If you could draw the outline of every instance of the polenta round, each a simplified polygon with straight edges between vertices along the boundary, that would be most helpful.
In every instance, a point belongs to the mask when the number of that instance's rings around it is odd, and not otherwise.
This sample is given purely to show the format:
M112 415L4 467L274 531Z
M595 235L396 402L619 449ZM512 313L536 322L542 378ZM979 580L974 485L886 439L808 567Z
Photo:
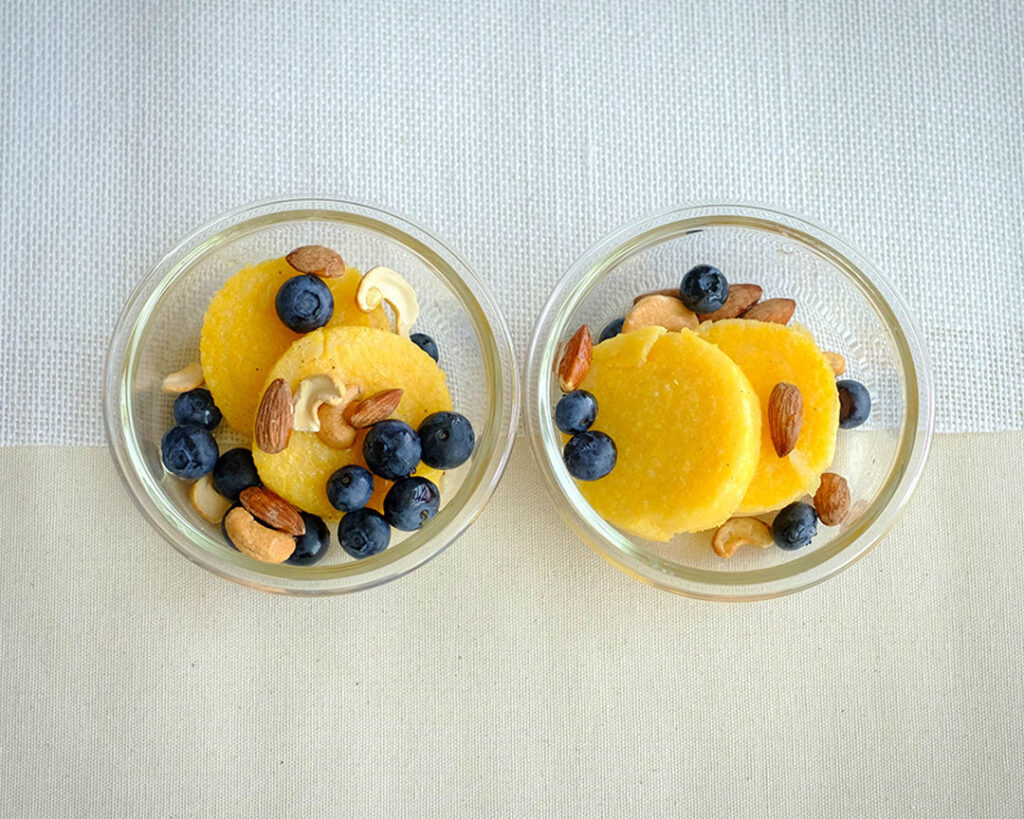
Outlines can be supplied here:
M275 305L277 291L286 280L300 274L286 262L284 257L245 267L230 277L212 299L205 314L200 341L201 362L207 386L228 424L237 432L250 436L259 399L270 368L300 335L287 328L279 319ZM334 314L326 327L350 325L389 329L390 321L382 307L366 313L356 305L355 294L362 275L358 269L349 267L342 276L324 279L334 297Z
M304 378L323 373L335 373L347 386L359 385L365 398L384 389L399 388L404 390L400 403L391 417L405 421L415 429L431 413L453 408L445 374L428 354L407 338L374 328L344 326L317 330L301 337L291 345L267 374L266 383L282 377L294 393ZM253 446L254 461L264 485L305 511L330 519L338 519L342 514L329 504L326 493L326 483L331 474L340 467L354 463L365 466L362 451L364 432L360 433L354 446L344 450L333 449L322 442L316 433L293 431L287 447L279 453L269 454ZM368 505L380 511L383 498L392 483L374 475L374 494ZM437 483L443 473L421 463L416 473ZM257 405L262 397L262 388L253 400Z
M831 464L834 454L838 424L839 405L834 373L808 331L799 325L790 326L743 319L735 319L702 324L698 331L701 337L715 345L740 366L749 380L760 402L763 419L759 463L746 495L736 511L736 515L756 515L775 510L817 489L821 475ZM795 448L785 457L778 456L772 443L767 415L770 394L778 382L792 383L800 389L803 403L803 421Z
M619 450L616 466L608 476L592 482L578 482L579 489L598 514L614 525L650 540L667 541L676 533L701 531L723 523L743 498L756 468L760 446L761 418L757 397L740 368L728 356L690 331L668 332L662 327L650 326L606 340L594 348L591 367L581 387L596 396L599 409L593 428L611 436Z

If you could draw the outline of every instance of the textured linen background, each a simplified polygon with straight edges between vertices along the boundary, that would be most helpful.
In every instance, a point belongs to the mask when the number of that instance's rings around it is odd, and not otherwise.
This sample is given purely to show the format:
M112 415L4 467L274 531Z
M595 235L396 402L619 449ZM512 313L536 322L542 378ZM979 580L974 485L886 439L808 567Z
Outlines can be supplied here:
M341 600L289 600L242 590L184 562L143 523L120 486L106 452L102 444L98 394L104 349L118 309L147 268L188 230L230 207L284 192L319 192L371 201L406 215L448 240L492 285L523 355L539 308L562 271L589 243L637 214L686 202L742 200L783 208L830 228L859 247L885 271L913 308L933 356L940 430L1024 430L1022 283L1024 278L1024 6L1019 2L773 2L519 3L129 2L6 2L0 10L3 152L0 158L0 390L0 774L2 816L479 816L1024 816L1024 552L1020 547L1024 432L939 437L916 500L884 543L857 566L812 591L756 605L716 606L660 594L612 570L574 538L544 494L522 440L493 501L459 544L403 581Z
M5 4L2 30L4 153L0 176L2 322L5 357L0 443L100 444L97 396L103 352L117 312L145 270L191 228L225 210L268 195L310 190L370 201L407 215L448 240L493 286L522 356L544 298L574 257L613 227L650 210L696 201L752 200L791 211L828 227L864 250L904 293L926 336L935 366L939 430L1024 429L1024 387L1017 371L1024 354L1024 305L1015 294L1024 282L1024 13L1020 2L644 2L385 3L271 2L21 2Z

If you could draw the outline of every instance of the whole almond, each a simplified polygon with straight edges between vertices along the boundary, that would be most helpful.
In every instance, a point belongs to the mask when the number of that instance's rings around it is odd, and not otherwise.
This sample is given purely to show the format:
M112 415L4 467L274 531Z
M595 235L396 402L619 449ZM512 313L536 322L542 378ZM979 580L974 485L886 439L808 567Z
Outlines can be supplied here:
M585 378L589 370L592 359L593 344L589 326L584 324L576 332L566 344L562 352L557 371L560 387L563 392L570 392L578 388Z
M846 363L845 359L841 354L833 352L824 352L823 355L833 372L837 376L842 375L846 369Z
M323 404L318 411L318 417L320 422L319 439L329 447L340 450L348 449L354 445L357 435L357 430L345 419L346 407L340 405L334 406Z
M701 322L737 318L759 301L762 294L762 288L754 284L735 284L729 286L729 293L726 301L721 308L710 313L700 314L699 318Z
M624 319L622 332L629 332L648 326L660 326L671 332L687 329L696 329L699 323L696 314L689 310L678 297L657 294L644 297L636 302Z
M745 517L738 517L729 519L716 530L712 538L712 547L716 555L723 558L730 558L740 546L754 546L760 548L767 548L773 544L772 534L769 526L757 518Z
M239 499L243 507L256 518L274 529L295 536L302 536L306 530L305 523L296 508L290 503L275 493L263 487L247 487L240 494Z
M335 250L319 245L300 246L285 257L288 264L301 273L311 274L326 278L341 276L345 273L346 267L342 258Z
M352 403L345 415L349 424L356 429L366 428L386 419L397 409L403 394L403 390L398 388L381 391L361 401Z
M773 298L755 304L742 314L741 318L785 325L789 322L795 311L796 303L792 299L778 298Z
M666 288L658 290L646 292L636 296L633 300L634 305L646 297L656 295L669 296L678 299L680 298L680 288L676 287L674 288Z
M790 453L796 445L802 425L803 403L801 391L795 385L780 381L773 389L769 397L768 410L769 431L778 457L784 457Z
M836 473L822 473L820 486L814 496L814 506L820 520L825 526L833 526L841 524L850 512L851 498L847 480Z
M241 552L255 559L270 563L282 563L293 553L296 544L293 536L267 527L257 521L252 514L239 505L231 509L224 518L224 530L231 543Z
M284 379L278 378L271 382L264 393L257 412L254 427L254 441L256 446L263 451L272 454L280 452L287 447L293 429L294 413L291 391Z

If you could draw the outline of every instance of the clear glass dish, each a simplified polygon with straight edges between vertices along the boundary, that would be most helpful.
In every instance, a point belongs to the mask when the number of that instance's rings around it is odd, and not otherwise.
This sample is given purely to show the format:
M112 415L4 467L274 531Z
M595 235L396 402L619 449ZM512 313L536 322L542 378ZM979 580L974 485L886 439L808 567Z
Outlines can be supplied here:
M773 597L807 588L839 572L867 553L891 527L906 504L923 470L932 433L933 395L924 348L908 312L894 290L862 255L823 229L786 214L754 207L713 205L670 210L643 217L600 240L574 263L547 301L530 345L526 378L526 419L532 451L563 517L588 545L619 569L644 582L672 592L705 599L738 601ZM809 328L822 349L843 353L848 363L846 376L862 381L871 392L874 407L868 423L858 429L840 430L833 470L847 477L852 493L851 515L841 527L819 527L814 543L798 551L742 548L729 561L716 557L710 547L710 533L677 536L666 544L647 541L622 532L599 517L585 500L561 460L562 438L552 417L560 393L553 369L558 349L581 324L590 324L595 338L606 323L623 315L636 294L678 285L684 272L700 262L715 265L732 281L761 284L766 297L790 297L797 301L796 321Z
M195 231L157 263L136 288L118 320L108 351L104 385L104 416L110 451L125 485L139 509L160 534L189 559L226 578L257 589L288 594L336 594L367 588L396 578L420 566L450 545L480 513L499 480L511 450L518 419L519 401L513 349L507 326L486 286L460 258L426 230L378 208L352 202L304 197L262 201L227 213ZM361 562L348 558L337 545L335 530L329 554L313 567L261 563L236 552L226 544L218 528L201 519L188 501L188 483L164 472L160 456L160 439L172 422L172 398L161 391L162 377L199 358L199 333L208 300L231 274L248 264L283 255L298 246L317 243L337 248L348 262L363 269L379 264L398 270L415 288L422 312L415 328L436 338L455 408L471 420L478 437L470 462L445 474L440 511L425 529L400 538L395 531L390 548ZM222 451L235 443L218 428Z

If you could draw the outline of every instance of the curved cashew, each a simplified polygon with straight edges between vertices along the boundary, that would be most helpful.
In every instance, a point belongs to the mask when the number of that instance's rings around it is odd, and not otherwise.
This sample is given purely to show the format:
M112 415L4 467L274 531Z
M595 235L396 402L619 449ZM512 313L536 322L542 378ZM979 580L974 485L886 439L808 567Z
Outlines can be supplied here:
M347 387L335 373L322 373L304 378L298 386L293 400L294 416L293 428L297 431L310 432L319 432L321 427L318 413L321 406L325 404L334 406L351 401L358 391L357 387Z
M395 314L395 333L407 337L418 316L419 310L415 292L406 280L393 270L380 266L375 266L367 271L359 283L356 294L356 301L359 308L365 312L369 312L378 307L382 301L388 302Z
M180 370L166 376L162 383L162 390L167 393L180 394L202 386L204 382L204 375L202 367L198 362L192 362Z
M752 546L760 548L769 548L773 543L771 529L763 522L755 518L745 517L738 517L729 519L716 530L712 539L712 546L716 555L723 558L730 558L740 546Z

